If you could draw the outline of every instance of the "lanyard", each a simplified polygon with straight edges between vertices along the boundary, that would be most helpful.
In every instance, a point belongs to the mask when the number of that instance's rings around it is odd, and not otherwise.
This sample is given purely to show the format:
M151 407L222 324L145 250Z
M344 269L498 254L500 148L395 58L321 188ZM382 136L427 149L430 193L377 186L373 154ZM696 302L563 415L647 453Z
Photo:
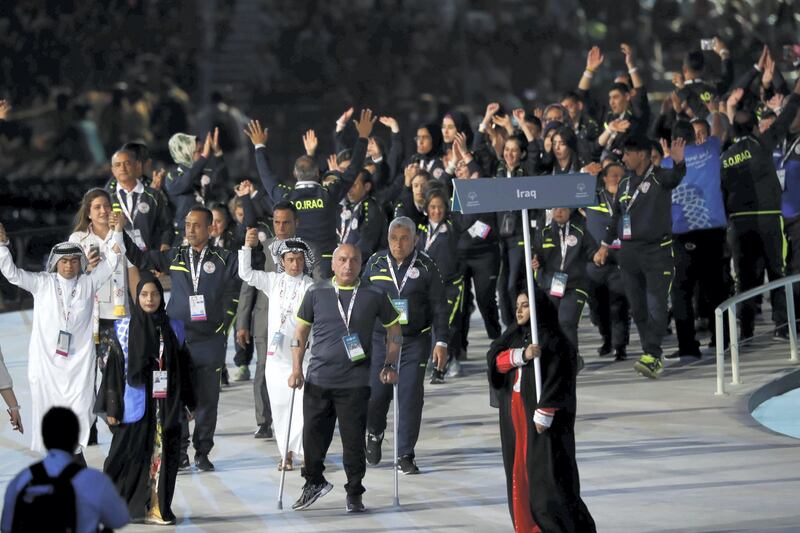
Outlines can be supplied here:
M434 243L436 239L441 232L440 230L446 225L446 221L444 219L434 228L431 222L428 227L428 232L426 236L426 242L424 247L424 251L427 252Z
M63 297L63 293L61 283L57 280L57 289L56 294L60 310L61 310L61 315L64 319L64 328L67 332L69 329L69 320L71 315L72 309L72 304L76 294L77 284L76 282L76 287L72 289L70 299L70 305L66 307Z
M344 209L340 217L342 221L341 226L339 233L340 241L342 244L346 243L348 237L352 230L352 220L356 219L356 215L357 211L361 206L364 201L356 203L352 210L348 210L346 204L343 205ZM344 214L348 211L350 212L350 217L345 218Z
M298 289L302 282L293 283L293 288L291 297L286 300L285 295L287 280L291 278L286 273L280 283L279 298L282 304L288 303L288 305L284 305L281 309L279 331L283 326L296 301Z
M563 229L559 228L559 233L561 252L561 260L560 271L564 271L566 256L567 252L566 237L569 236L569 220L565 225Z
M135 192L126 192L126 198L127 199L123 200L120 189L117 187L116 194L119 200L120 207L129 222L133 225L135 219L138 214L138 204L134 196ZM132 200L132 207L127 204L127 200Z
M409 274L416 260L417 256L416 250L413 255L410 263L402 280L398 286L397 278L393 266L392 268L391 259L387 253L387 261L390 273L395 286L398 292L398 297L400 297L403 289L409 277ZM399 264L398 269L399 271L400 266Z
M349 325L357 294L358 288L358 284L354 289L348 307L346 316L343 307L339 298L339 287L334 283L334 287L337 298L337 304L340 315L345 325L348 335L350 334Z
M642 181L637 187L633 195L630 199L625 212L629 212L631 208L641 191L642 186L647 180L650 176L653 169L652 163L642 180ZM629 195L630 189L630 185L631 181L629 179L626 185L626 196Z
M200 253L196 268L193 258L194 256L194 249L190 246L188 256L189 259L191 276L193 288L195 295L198 291L200 271L200 267L202 263L207 250L207 246L206 245Z
M163 361L164 347L165 347L163 334L160 334L159 351L159 371L163 370Z
M786 150L786 140L784 140L784 152L780 160L779 168L783 168L784 167L788 159L792 154L792 153L797 146L800 141L800 134L792 143Z

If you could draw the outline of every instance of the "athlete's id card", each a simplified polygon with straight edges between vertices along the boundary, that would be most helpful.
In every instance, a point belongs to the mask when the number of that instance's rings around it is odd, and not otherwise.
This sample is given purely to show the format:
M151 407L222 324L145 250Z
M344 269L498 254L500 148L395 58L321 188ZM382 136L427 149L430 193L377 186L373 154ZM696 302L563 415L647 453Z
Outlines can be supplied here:
M489 225L479 220L478 220L468 229L468 233L475 238L486 239L486 238L490 232L491 228Z
M549 295L560 298L564 296L565 292L568 275L564 272L558 272L553 275Z
M611 244L610 248L616 250L622 249L621 248L621 243L620 239L614 239Z
M630 214L626 213L623 217L623 231L622 240L631 240L632 236L632 231Z
M142 236L140 229L133 229L132 234L134 242L139 249L145 252L147 248Z
M191 321L206 321L207 319L206 312L203 295L189 295L190 313Z
M57 345L56 350L56 354L65 358L69 356L69 353L71 344L72 334L68 332L62 330L59 331Z
M284 337L284 333L277 331L273 336L267 352L267 356L273 356L278 348L281 344Z
M409 303L407 299L392 299L392 303L393 305L400 315L399 320L400 325L407 325L408 323Z
M166 370L157 370L153 372L153 378L152 397L156 399L162 399L166 398L167 394L167 389L168 379Z
M366 359L365 353L360 341L358 334L354 333L343 337L342 338L349 359L353 362L357 362Z

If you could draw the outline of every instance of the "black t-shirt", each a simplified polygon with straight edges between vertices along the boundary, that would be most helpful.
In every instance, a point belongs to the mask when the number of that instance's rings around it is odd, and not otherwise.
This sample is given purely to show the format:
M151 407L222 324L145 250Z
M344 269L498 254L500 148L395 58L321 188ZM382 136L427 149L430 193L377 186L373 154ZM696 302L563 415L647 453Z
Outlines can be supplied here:
M355 363L349 359L343 338L349 334L337 303L337 295L334 284L336 280L323 280L312 285L306 292L297 314L297 320L312 326L312 354L306 380L315 385L328 388L348 388L369 386L369 375L372 333L376 319L387 328L399 320L399 314L384 291L370 283L362 282L356 287L339 286L339 298L342 310L346 317L351 298L355 292L355 301L351 315L349 333L358 335L367 358Z

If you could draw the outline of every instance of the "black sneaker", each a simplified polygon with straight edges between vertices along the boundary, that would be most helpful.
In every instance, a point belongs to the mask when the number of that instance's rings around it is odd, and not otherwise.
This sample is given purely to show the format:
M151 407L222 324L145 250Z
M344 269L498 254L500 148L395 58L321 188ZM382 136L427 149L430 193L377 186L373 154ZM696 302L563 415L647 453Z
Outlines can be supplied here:
M611 354L612 350L611 343L609 342L604 342L597 350L597 352L598 356L603 357L608 355Z
M401 471L405 475L412 475L419 474L420 470L415 463L414 458L409 455L405 455L399 458L397 469Z
M258 430L254 434L254 438L259 439L274 439L274 434L271 426L265 424L259 426Z
M333 485L326 481L320 484L314 485L306 483L303 488L303 491L300 497L292 506L292 510L303 510L307 508L320 498L322 497L332 490Z
M227 367L223 367L221 371L221 384L226 387L228 387L230 383Z
M361 513L367 511L362 501L362 495L348 495L346 499L346 513Z
M98 445L98 435L96 421L95 421L90 428L90 433L89 435L88 446Z
M430 384L432 385L445 384L445 375L444 371L434 368L431 375Z
M179 470L185 470L190 468L191 464L188 455L182 454L180 459L179 462Z
M368 432L366 444L366 460L369 465L374 466L378 465L382 459L381 445L384 438L384 434L376 435Z
M208 458L207 454L195 454L195 465L198 469L198 470L207 472L216 470L215 468Z
M620 346L615 349L615 354L614 352L615 360L616 361L623 361L627 360L627 355L625 346Z
M702 355L698 347L693 350L678 350L665 356L665 358L670 359L678 359L681 357L688 357L701 358Z

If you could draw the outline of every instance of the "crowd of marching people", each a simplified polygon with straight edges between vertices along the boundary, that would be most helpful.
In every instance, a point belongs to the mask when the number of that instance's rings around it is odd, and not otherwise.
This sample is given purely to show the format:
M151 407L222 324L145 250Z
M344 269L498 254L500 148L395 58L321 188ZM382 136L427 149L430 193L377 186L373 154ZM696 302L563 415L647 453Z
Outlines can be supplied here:
M576 87L536 109L508 108L490 101L477 121L454 107L437 122L401 125L394 117L348 108L329 129L335 153L322 153L316 129L304 133L300 157L271 149L269 120L242 122L257 169L257 179L230 172L224 132L172 132L167 145L173 166L154 169L146 141L130 137L112 151L108 183L85 192L70 236L52 250L44 273L31 273L15 266L5 229L0 226L0 271L9 282L33 294L35 308L28 363L32 395L33 450L46 450L39 436L41 419L51 406L69 406L79 418L78 452L90 443L97 416L112 428L113 440L104 468L127 503L130 517L158 525L176 521L170 507L178 469L190 468L189 444L198 470L211 471L221 383L252 380L257 438L275 438L283 472L301 465L306 485L292 508L305 509L333 488L323 475L324 461L337 420L343 445L348 512L362 512L366 465L380 465L389 407L396 401L399 414L397 470L417 475L416 448L423 414L425 386L447 386L461 375L464 360L484 358L469 347L470 318L477 309L492 347L488 357L490 382L500 408L504 458L509 478L533 481L509 484L509 507L517 530L589 531L595 526L579 495L574 453L575 379L588 355L580 344L585 306L603 341L596 355L631 362L636 373L653 380L663 375L665 357L702 357L698 325L709 324L715 307L732 294L800 270L800 82L787 83L767 46L748 71L735 73L727 45L715 38L709 51L687 52L673 91L655 112L632 47L619 47L627 68L608 88L592 85L606 58L602 49L591 48ZM507 179L585 173L596 177L596 202L584 208L558 207L529 210L532 262L527 265L522 214L513 211L467 215L451 210L454 182L479 178ZM559 492L563 516L547 508L541 487L558 481L526 468L518 433L528 432L526 420L536 422L530 438L550 431L571 460L547 447L570 485ZM543 338L534 343L525 329L530 317L525 271L533 269ZM775 337L788 338L785 297L776 292L771 298ZM741 337L753 337L759 303L750 299L739 311ZM540 399L534 396L527 364L540 357L546 378ZM664 354L663 340L673 322L678 350ZM5 393L15 428L22 428L15 396ZM292 177L276 174L276 160L292 160ZM235 342L234 371L229 378L225 350ZM708 79L709 61L720 60L720 79ZM630 344L631 322L638 332L639 346ZM709 345L730 342L712 333ZM10 105L0 102L3 118Z

